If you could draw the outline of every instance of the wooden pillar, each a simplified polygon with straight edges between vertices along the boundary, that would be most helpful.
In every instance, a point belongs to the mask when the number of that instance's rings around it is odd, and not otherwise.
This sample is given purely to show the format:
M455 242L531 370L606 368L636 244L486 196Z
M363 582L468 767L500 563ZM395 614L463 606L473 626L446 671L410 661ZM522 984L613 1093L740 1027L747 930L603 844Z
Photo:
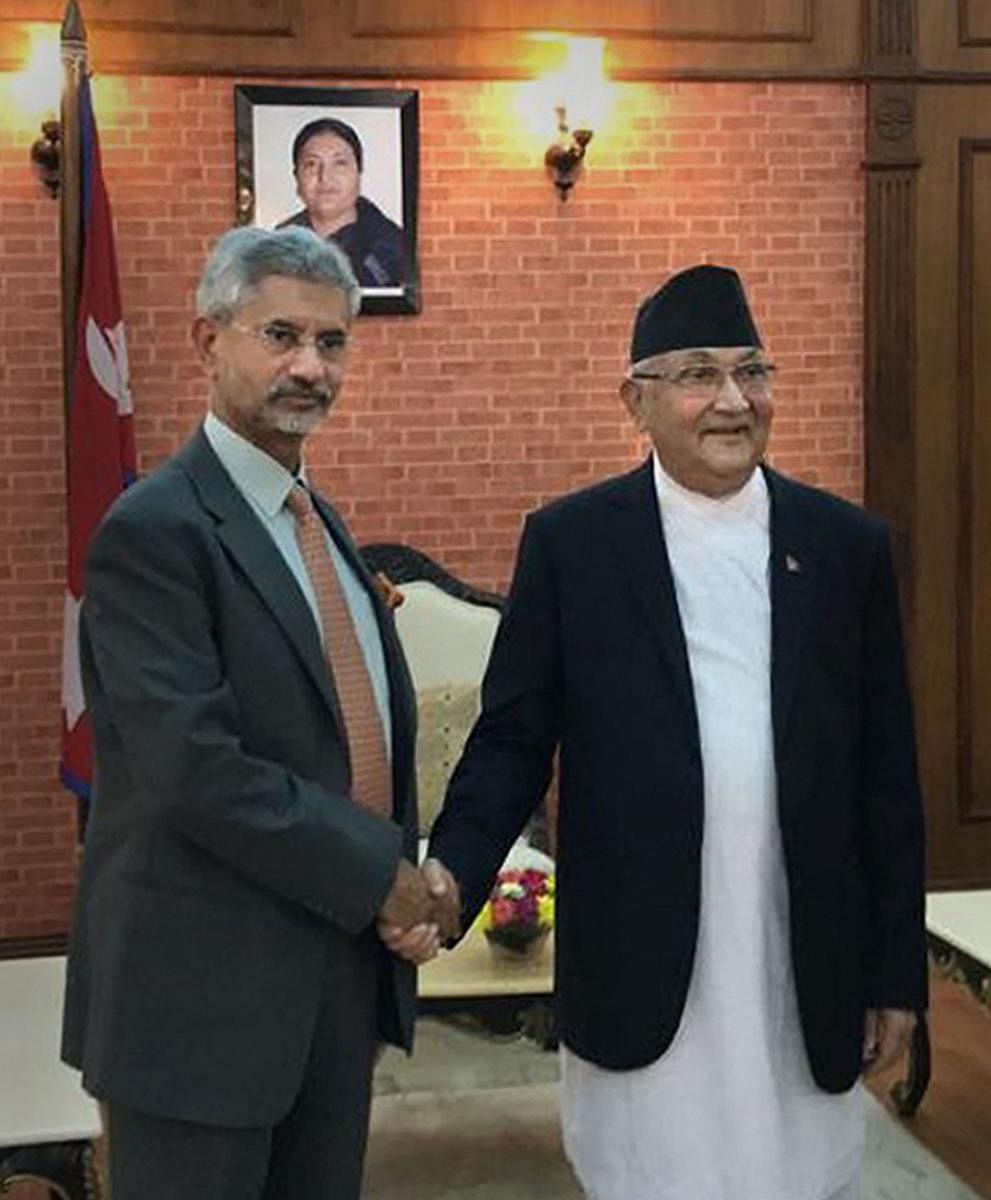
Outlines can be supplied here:
M868 0L865 74L867 81L865 333L864 379L865 431L865 500L868 507L890 521L910 646L914 627L913 579L914 565L913 538L916 518L915 435L916 344L915 293L918 152L916 125L917 26L915 0Z

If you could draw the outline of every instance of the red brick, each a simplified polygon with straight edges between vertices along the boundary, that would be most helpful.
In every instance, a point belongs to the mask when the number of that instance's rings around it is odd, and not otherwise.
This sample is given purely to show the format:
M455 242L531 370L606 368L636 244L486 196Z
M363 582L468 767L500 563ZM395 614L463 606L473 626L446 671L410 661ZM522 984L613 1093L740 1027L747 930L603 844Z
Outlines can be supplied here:
M706 257L741 269L780 372L773 451L774 464L857 500L861 492L862 255L864 215L860 169L864 121L863 89L849 84L619 84L617 119L590 146L587 168L567 204L560 203L537 158L524 162L503 117L515 104L515 83L408 81L421 92L421 266L425 310L416 317L362 319L345 396L311 452L310 466L348 513L358 540L413 543L480 587L505 588L524 512L562 492L634 465L645 453L616 396L634 307L671 271ZM34 192L21 147L0 129L0 540L0 780L0 937L64 929L74 865L74 802L57 784L64 532L57 207ZM141 466L146 471L179 446L203 414L205 390L188 344L191 299L205 247L232 221L233 140L229 78L115 80L123 101L101 121L128 332ZM31 495L31 510L12 508L17 494Z

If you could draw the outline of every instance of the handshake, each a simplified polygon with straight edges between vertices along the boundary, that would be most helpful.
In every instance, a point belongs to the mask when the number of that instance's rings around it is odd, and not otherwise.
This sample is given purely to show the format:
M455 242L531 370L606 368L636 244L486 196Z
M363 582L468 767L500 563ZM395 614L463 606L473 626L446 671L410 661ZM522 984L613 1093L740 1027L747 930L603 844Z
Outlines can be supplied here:
M445 866L436 859L427 859L419 870L404 859L400 859L393 885L377 916L377 928L380 937L389 950L417 965L435 957L441 945L460 935L460 896L457 883Z

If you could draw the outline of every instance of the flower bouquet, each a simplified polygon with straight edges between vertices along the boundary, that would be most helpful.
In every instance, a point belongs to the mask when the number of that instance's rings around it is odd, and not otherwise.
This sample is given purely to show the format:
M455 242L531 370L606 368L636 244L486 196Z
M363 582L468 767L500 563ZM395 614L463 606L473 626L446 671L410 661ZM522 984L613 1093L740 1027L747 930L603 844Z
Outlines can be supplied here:
M480 916L481 926L491 946L519 956L536 951L545 940L554 922L554 877L539 869L507 870L500 872Z

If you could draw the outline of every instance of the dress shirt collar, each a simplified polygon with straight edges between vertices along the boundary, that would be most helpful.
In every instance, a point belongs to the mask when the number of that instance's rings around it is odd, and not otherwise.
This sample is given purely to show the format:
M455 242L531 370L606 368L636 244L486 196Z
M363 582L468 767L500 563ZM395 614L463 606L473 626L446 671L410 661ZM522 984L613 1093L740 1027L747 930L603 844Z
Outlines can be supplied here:
M296 481L306 483L305 474L301 466L299 476L294 476L273 458L232 429L212 412L208 412L204 422L204 432L212 448L238 488L270 519L282 510L289 492Z
M769 515L769 498L763 472L758 466L740 489L725 496L711 497L687 488L672 478L664 469L655 449L652 453L654 482L659 504L663 512L665 505L674 509L716 516L754 517L761 525L767 526Z

